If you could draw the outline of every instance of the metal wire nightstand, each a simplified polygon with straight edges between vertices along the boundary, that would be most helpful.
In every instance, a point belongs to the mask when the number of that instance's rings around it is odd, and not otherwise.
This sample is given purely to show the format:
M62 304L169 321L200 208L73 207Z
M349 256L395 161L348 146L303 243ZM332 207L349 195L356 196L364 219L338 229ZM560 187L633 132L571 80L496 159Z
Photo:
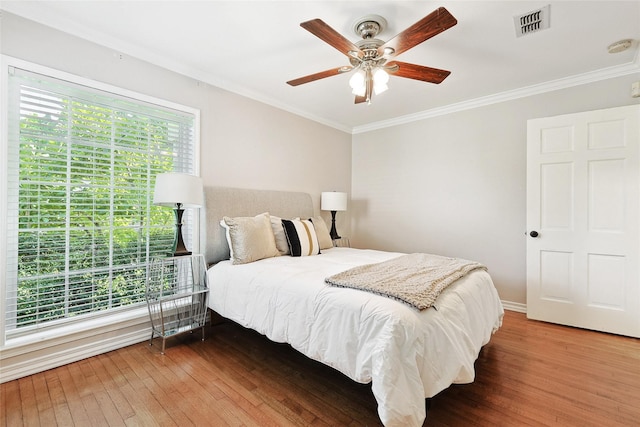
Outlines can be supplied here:
M208 291L205 260L202 254L163 258L157 258L152 261L147 282L146 297L152 328L150 342L152 346L154 336L162 337L162 349L160 353L164 354L166 339L173 336L200 328L202 332L202 340L206 339L204 328L206 320Z

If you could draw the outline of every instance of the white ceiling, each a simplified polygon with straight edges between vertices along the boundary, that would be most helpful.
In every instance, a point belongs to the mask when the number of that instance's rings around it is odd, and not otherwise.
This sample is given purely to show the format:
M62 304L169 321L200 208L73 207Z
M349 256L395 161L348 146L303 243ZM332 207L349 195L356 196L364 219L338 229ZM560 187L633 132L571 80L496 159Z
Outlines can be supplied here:
M606 77L640 72L638 49L640 37L640 1L377 1L35 1L1 1L0 8L107 46L123 54L137 57L206 82L350 132L355 132L470 105L579 83ZM377 14L386 18L389 27L377 38L388 40L440 6L445 6L458 21L457 25L398 56L397 60L450 70L452 74L439 85L391 76L388 91L374 98L371 105L355 104L348 85L349 74L334 76L296 87L284 83L294 78L348 64L348 58L298 25L318 17L354 43L360 39L353 31L353 22L366 14ZM514 17L537 9L550 3L550 28L519 38L515 36ZM608 54L607 45L626 38L635 39L631 49L617 54Z

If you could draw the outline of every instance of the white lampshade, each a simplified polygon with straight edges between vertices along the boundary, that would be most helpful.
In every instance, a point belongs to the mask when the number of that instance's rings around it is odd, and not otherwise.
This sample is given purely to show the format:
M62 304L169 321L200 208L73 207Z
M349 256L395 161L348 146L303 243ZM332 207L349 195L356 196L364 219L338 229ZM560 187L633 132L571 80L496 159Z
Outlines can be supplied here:
M356 71L352 76L349 81L350 86L354 95L361 96L365 96L366 87L365 74L361 71Z
M347 211L347 193L343 192L321 192L321 210L332 211Z
M361 87L364 87L365 83L365 76L363 72L361 71L356 71L352 76L349 81L350 87L355 90L356 90Z
M177 203L181 204L183 208L188 207L196 208L203 206L203 186L201 177L183 173L164 173L156 175L156 179L153 202L156 205L175 207Z
M388 83L389 79L389 75L388 74L384 69L380 68L378 68L375 72L373 76L373 77L375 84L384 84Z
M380 68L375 71L373 76L374 82L374 91L376 95L380 94L389 89L387 84L389 80L389 75L384 69Z
M377 96L378 95L388 90L388 85L384 84L377 84L377 82L374 86L374 92Z

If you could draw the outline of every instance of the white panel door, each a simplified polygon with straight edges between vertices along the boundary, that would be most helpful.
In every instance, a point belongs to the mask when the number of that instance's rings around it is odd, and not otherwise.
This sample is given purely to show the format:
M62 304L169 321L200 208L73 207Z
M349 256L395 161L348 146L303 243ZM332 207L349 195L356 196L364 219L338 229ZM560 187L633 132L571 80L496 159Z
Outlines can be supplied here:
M639 157L640 135L640 106L636 105L528 121L527 151L527 314L529 318L640 338L640 208L640 161Z

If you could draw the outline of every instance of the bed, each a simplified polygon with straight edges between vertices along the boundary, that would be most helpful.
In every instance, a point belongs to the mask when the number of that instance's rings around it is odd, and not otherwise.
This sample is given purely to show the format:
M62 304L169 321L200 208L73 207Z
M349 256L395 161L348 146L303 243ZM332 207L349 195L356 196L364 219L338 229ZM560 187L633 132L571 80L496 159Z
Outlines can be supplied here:
M205 187L205 209L201 209L202 250L208 263L209 307L223 317L255 330L276 342L286 343L307 356L336 369L358 383L370 383L378 406L378 415L385 426L422 426L426 417L425 398L429 398L455 383L468 383L474 380L474 363L481 349L501 325L503 310L497 292L487 271L480 268L455 281L443 290L431 308L419 310L395 299L356 289L331 286L324 282L326 278L357 266L377 264L403 256L398 253L340 247L322 249L320 255L295 257L289 255L268 257L252 262L234 264L230 259L230 249L226 239L230 227L221 219L252 217L267 212L274 218L314 218L314 210L311 196L307 193Z

